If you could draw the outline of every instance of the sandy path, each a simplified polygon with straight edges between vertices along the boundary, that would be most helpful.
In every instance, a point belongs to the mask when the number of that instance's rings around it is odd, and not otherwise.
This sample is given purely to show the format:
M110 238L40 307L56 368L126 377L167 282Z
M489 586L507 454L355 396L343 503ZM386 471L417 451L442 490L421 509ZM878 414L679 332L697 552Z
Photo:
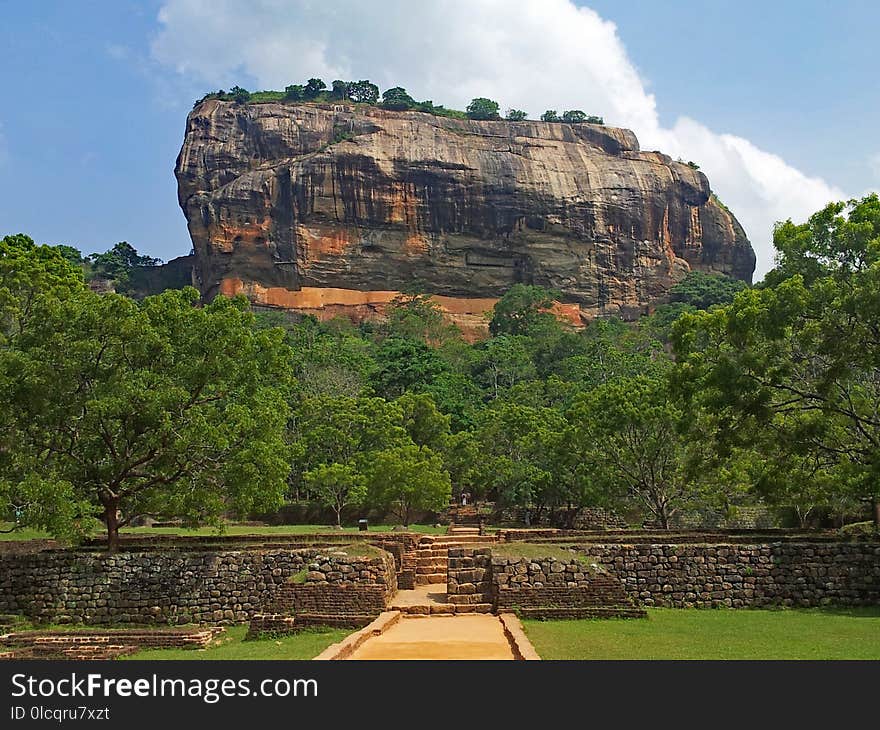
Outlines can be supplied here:
M484 614L471 614L452 617L440 616L402 619L381 635L368 640L349 658L358 660L363 659L403 660L420 659L513 660L514 656L499 619L495 616Z

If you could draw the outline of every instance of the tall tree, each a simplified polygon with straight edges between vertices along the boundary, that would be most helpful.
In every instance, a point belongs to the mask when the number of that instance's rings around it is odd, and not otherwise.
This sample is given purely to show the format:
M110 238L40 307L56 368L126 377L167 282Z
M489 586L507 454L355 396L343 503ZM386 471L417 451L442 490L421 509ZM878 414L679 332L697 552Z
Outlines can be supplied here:
M415 100L408 94L404 88L400 87L394 87L385 91L382 96L382 106L387 109L401 111L411 109L416 106Z
M349 96L351 100L359 103L376 104L379 99L379 90L376 85L367 80L361 80L356 82L350 82L348 90Z
M217 523L222 513L277 508L284 490L288 468L283 434L287 413L285 398L289 355L281 330L256 331L245 300L220 298L205 307L197 307L198 293L190 287L148 298L141 305L118 295L99 296L86 291L72 296L33 319L0 356L2 443L17 442L16 459L2 462L7 503L19 502L18 484L39 473L44 493L54 492L57 503L29 512L38 526L46 512L67 510L71 499L98 510L106 526L109 548L116 549L119 529L138 515L180 516L192 524Z
M829 205L800 227L787 222L777 227L774 237L779 265L767 288L741 291L727 308L683 315L674 328L674 338L679 362L677 379L683 390L717 413L725 413L720 436L735 444L750 444L770 431L775 441L805 458L811 453L820 463L833 465L838 490L853 499L872 499L880 523L880 316L880 200L874 194L863 199Z
M661 370L631 378L608 382L579 397L569 414L582 463L586 466L588 477L613 503L635 502L647 510L662 528L668 528L671 517L694 499L704 499L705 471L690 452L691 440L682 430L685 420L683 411L670 391L666 376Z
M382 505L392 509L400 518L404 526L409 525L416 511L437 511L447 506L451 496L451 484L449 474L444 468L441 458L430 449L410 444L380 451L373 454L364 468L367 474L368 498L372 504Z
M353 465L347 464L331 463L333 464L321 464L304 474L304 479L312 494L323 504L332 508L336 516L336 526L341 528L341 513L346 506L358 505L362 503L366 497L366 479Z
M466 108L466 112L468 117L475 120L500 120L499 109L499 104L491 99L481 97L472 99Z

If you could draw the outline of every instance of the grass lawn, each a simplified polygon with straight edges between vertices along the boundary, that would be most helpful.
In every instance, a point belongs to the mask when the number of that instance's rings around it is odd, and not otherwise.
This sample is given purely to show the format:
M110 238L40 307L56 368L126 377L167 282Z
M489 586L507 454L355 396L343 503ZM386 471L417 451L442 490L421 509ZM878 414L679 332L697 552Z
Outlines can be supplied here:
M359 532L357 527L346 527L341 530L329 525L301 525L255 526L231 524L225 527L224 535L265 535L272 536L314 534L319 533L342 534ZM197 536L217 536L216 529L209 527L190 529L179 527L139 527L137 528L124 528L119 532L123 536L174 535ZM49 539L51 535L35 530L24 529L11 532L0 532L0 541L22 541L36 539ZM437 528L432 525L409 525L408 531L426 534L441 534L446 532L446 526ZM390 532L393 526L389 525L369 525L369 532ZM11 525L0 522L0 530L9 529ZM101 537L103 533L98 532L93 537Z
M542 658L571 660L594 659L614 660L621 659L880 659L880 607L845 609L716 610L708 609L649 609L649 619L620 619L536 621L524 620L526 633Z
M204 650L170 649L147 649L119 659L124 660L308 660L312 659L330 645L341 640L352 631L346 629L310 628L291 636L244 641L244 637L247 632L247 625L227 627L226 633L219 637L216 643Z

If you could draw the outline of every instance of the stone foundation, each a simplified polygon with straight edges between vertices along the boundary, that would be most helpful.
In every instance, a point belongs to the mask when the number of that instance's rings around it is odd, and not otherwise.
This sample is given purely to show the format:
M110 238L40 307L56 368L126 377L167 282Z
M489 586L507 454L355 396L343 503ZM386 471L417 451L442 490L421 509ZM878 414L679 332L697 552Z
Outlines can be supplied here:
M880 605L880 543L811 543L781 542L772 544L749 545L645 544L628 545L612 544L579 544L575 548L597 560L622 582L630 598L649 606L684 607L756 607L767 606Z
M270 612L325 614L378 615L397 588L394 559L382 550L368 557L351 557L339 553L339 548L306 548L285 550L210 552L154 551L111 554L71 551L50 551L32 554L0 556L0 613L23 615L38 623L133 624L137 625L206 623L227 624L247 622L254 614ZM283 611L272 608L280 599Z

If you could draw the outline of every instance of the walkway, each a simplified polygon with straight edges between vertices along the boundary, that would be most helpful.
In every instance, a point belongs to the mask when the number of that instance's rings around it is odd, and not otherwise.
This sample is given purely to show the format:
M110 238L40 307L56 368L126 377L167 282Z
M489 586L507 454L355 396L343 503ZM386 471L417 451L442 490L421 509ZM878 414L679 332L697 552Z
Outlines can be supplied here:
M370 638L351 655L351 659L411 660L415 659L482 660L511 660L515 658L498 617L486 614L471 614L454 616L436 616L401 619L381 635Z

